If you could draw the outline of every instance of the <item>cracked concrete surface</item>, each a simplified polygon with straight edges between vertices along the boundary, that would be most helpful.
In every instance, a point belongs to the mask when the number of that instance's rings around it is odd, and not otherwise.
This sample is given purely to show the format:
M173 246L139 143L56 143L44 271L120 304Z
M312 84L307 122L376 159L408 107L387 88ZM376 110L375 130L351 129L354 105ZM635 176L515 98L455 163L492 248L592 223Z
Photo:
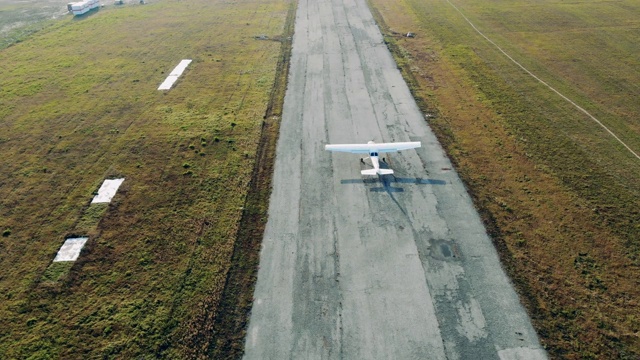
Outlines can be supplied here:
M464 187L416 105L391 56L364 0L299 0L289 79L276 157L274 181L253 306L245 347L245 359L546 359L530 321L499 262L497 254ZM371 140L380 142L422 141L423 148L386 155L386 165L396 170L396 176L362 179L360 171L364 166L356 155L324 152L325 143L361 143Z

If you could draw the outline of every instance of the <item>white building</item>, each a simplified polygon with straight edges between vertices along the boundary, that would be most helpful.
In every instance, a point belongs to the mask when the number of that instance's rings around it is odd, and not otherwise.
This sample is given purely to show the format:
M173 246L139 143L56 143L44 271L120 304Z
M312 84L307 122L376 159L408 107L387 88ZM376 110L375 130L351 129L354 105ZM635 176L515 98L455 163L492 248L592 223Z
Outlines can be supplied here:
M71 12L76 16L84 14L88 12L93 9L100 7L99 0L85 0L80 2L70 3L67 5Z

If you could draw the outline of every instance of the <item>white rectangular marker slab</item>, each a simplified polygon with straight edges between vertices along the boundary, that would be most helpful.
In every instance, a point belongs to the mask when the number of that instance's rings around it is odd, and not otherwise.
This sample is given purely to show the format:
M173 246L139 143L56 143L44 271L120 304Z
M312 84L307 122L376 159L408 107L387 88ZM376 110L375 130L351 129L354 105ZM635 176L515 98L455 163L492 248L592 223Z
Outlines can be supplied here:
M169 90L177 80L186 68L191 62L193 60L185 59L180 62L173 70L165 80L159 87L158 90Z
M109 203L116 193L119 187L125 179L123 178L121 179L109 179L105 180L99 190L97 195L93 199L90 203Z
M53 261L56 262L75 261L79 256L81 250L85 244L89 237L80 237L78 238L68 238L62 246Z

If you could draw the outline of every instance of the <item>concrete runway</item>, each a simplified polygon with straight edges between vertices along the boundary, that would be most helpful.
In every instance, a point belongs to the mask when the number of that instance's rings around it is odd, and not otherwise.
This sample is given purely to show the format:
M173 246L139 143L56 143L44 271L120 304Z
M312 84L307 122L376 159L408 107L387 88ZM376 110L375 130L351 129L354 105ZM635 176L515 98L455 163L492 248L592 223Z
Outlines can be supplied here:
M499 263L498 256L465 189L415 103L390 54L364 0L299 0L289 79L278 146L272 194L252 312L245 345L245 359L547 359L529 319ZM384 156L396 176L362 178L359 155L323 151L326 143L364 143L370 140L381 142L422 141L422 148Z

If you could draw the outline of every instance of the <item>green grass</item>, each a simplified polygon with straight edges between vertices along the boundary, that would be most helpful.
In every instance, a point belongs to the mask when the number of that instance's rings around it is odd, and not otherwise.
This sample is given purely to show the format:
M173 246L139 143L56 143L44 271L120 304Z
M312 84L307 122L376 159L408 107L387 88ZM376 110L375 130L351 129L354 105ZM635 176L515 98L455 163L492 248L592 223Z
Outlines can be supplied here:
M198 352L189 346L208 348L216 340L197 337L206 330L199 322L204 311L216 313L229 268L261 134L263 117L267 114L281 48L280 42L254 40L255 34L282 35L289 4L283 1L163 1L142 6L110 7L79 19L65 18L0 52L3 74L0 80L0 141L3 151L0 167L0 228L12 230L0 239L1 292L0 323L7 331L0 333L0 358L74 358L97 357L132 358L182 358ZM73 233L91 235L80 257L69 269L51 262L66 236ZM126 178L113 201L108 206L88 205L104 178ZM184 57L194 60L170 92L155 90L173 68Z
M399 1L371 0L385 24L385 37L423 110L434 115L429 121L472 193L475 202L541 338L553 358L585 359L596 358L636 358L640 352L637 310L640 243L640 188L636 185L640 174L640 162L597 124L522 70L476 32L447 1ZM480 30L525 67L598 118L637 152L640 148L640 130L636 121L640 108L635 95L639 90L640 46L637 41L638 5L631 1L605 2L581 1L568 3L555 1L527 2L517 1L479 1L453 2ZM401 38L407 30L418 34L414 39Z
M68 274L71 269L73 265L73 262L52 262L51 264L44 273L41 280L44 286L55 286L57 282L61 280L64 276Z
M96 204L91 204L84 212L77 223L73 232L86 235L93 234L97 229L99 223L101 219L105 213L108 209L108 204L104 203L100 203Z

